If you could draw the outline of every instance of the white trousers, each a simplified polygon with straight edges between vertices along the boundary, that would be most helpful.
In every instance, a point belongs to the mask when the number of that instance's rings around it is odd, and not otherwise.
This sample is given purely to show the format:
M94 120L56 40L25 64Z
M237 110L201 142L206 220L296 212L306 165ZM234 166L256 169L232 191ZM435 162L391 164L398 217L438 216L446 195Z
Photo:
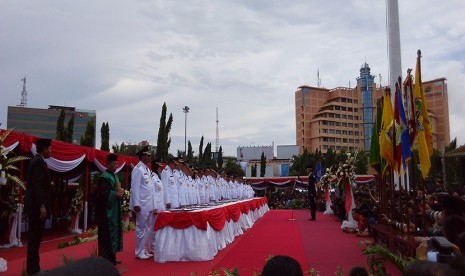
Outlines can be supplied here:
M147 246L148 244L152 248L154 233L153 229L154 229L155 216L154 216L152 211L141 211L136 214L136 231L135 229L136 239L135 254L136 256L140 255L145 254Z

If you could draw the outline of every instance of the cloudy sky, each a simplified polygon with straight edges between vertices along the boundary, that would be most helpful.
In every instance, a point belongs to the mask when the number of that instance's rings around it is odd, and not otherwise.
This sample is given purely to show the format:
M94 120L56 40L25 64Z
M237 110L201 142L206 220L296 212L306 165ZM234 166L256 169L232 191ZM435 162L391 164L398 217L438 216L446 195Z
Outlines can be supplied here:
M155 145L162 103L166 102L168 109L174 116L171 153L184 148L184 114L181 107L189 106L187 135L197 153L201 135L215 147L216 125L216 110L218 106L220 143L227 155L235 155L237 146L250 146L295 144L294 91L303 84L316 86L318 69L323 87L354 86L361 67L365 61L370 65L376 83L388 84L388 69L385 1L357 0L312 1L274 0L250 1L217 0L171 1L166 0L34 1L17 0L0 2L0 122L6 128L7 106L19 104L23 76L27 77L28 107L45 108L49 105L64 105L97 111L97 133L103 121L109 121L111 143L148 141ZM414 67L417 49L422 49L422 80L446 77L449 91L451 138L457 137L459 144L465 144L465 92L465 2L461 0L417 0L399 2L400 25L403 72Z

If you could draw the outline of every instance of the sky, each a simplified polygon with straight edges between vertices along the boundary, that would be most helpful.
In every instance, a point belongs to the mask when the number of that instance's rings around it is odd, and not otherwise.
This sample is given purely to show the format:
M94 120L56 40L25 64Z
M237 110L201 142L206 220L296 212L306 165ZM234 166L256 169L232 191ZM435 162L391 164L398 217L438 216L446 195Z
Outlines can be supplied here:
M184 149L185 115L181 108L189 106L187 117L187 137L197 155L201 135L205 137L204 145L211 141L213 151L216 145L216 111L218 107L219 144L226 155L235 156L238 146L292 145L296 143L294 93L300 85L317 86L317 71L323 88L354 87L362 64L368 63L377 84L388 85L388 67L385 1L355 0L312 1L276 0L247 1L231 0L188 0L49 1L4 0L0 2L0 121L5 129L7 118L7 107L20 104L23 77L27 77L28 107L46 108L50 105L74 106L79 109L97 110L97 145L100 144L100 128L103 121L110 125L110 144L135 143L146 140L155 145L163 102L174 118L171 134L171 154ZM459 146L465 142L465 85L465 0L413 0L399 1L402 71L415 67L417 49L422 51L422 81L445 77L448 83L451 139L457 137Z

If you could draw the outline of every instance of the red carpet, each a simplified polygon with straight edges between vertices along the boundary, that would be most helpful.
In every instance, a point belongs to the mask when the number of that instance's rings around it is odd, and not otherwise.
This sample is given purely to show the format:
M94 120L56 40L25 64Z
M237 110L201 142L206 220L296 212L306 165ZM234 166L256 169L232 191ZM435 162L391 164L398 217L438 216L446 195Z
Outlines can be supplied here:
M341 233L340 225L333 216L317 214L317 221L308 221L309 211L303 210L294 211L288 210L272 210L256 222L252 229L235 239L233 243L218 253L214 260L203 262L173 262L161 264L148 260L143 261L134 259L135 235L134 231L127 233L124 238L124 252L118 253L116 257L124 262L117 266L123 275L161 275L165 276L176 275L206 275L211 271L222 268L231 269L238 266L240 276L247 276L260 271L269 255L288 255L298 260L304 271L313 268L320 272L320 275L335 275L338 265L342 267L346 276L351 267L357 265L366 265L366 256L361 255L358 243L362 239L350 234ZM41 269L50 269L62 265L63 255L77 259L88 257L96 250L96 241L62 249L51 250L52 241L47 245L41 244ZM0 275L19 275L25 262L25 247L0 251L0 256L8 261L8 271ZM388 266L388 272L392 275L401 275L392 266ZM293 214L296 220L289 220ZM23 256L19 256L18 252L22 252Z

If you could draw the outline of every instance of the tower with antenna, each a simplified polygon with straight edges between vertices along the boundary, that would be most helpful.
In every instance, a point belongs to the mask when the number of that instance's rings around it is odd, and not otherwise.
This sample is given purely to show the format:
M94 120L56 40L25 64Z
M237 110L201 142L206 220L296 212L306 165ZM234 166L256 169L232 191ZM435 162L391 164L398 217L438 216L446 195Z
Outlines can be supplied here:
M319 69L318 67L317 74L317 87L321 87L321 80L319 70Z
M22 107L27 107L27 98L26 81L26 77L25 77L20 80L23 82L23 88L21 92L21 97L20 104L17 106Z
M218 154L219 148L219 126L218 111L218 107L216 107L216 139L215 152L217 152Z

